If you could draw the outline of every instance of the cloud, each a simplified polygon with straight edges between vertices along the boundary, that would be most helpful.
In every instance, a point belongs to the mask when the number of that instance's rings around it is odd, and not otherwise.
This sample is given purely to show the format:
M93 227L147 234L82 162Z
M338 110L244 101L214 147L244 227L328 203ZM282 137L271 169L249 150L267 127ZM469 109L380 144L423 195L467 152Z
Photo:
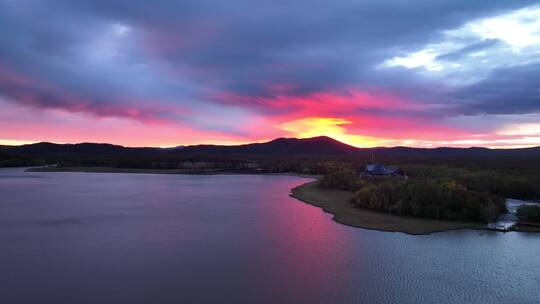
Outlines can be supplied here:
M324 0L278 1L159 1L151 4L146 1L8 0L0 2L0 96L14 104L45 111L60 110L77 115L88 115L97 119L127 119L139 123L162 123L180 126L199 134L227 133L234 140L256 140L284 134L279 124L315 117L342 119L353 123L335 126L344 128L346 134L382 138L386 136L423 140L429 136L419 129L424 124L440 136L462 135L461 126L436 126L444 118L464 115L530 113L540 111L538 92L533 80L538 74L540 35L540 10L535 1L418 0L413 6L407 1L371 1L347 0L330 4Z
M100 117L120 117L133 119L148 123L152 123L167 122L169 113L164 110L155 106L151 107L143 103L139 104L133 104L116 102L112 99L102 100L96 99L90 100L84 99L89 96L82 96L76 92L72 92L43 83L18 74L0 66L0 90L7 99L30 107L37 108L61 109L71 112L79 112L91 114Z
M466 85L489 78L495 69L523 66L540 62L538 54L540 47L540 6L536 5L491 16L472 20L456 28L443 31L438 38L417 50L385 60L380 68L404 67L410 69L417 69L419 73L427 77L434 77L442 81L455 86Z
M534 64L495 69L486 79L458 89L449 96L449 101L455 103L459 108L459 112L466 114L479 114L483 113L494 114L513 114L536 113L540 112L540 93L536 79L540 78L540 62Z

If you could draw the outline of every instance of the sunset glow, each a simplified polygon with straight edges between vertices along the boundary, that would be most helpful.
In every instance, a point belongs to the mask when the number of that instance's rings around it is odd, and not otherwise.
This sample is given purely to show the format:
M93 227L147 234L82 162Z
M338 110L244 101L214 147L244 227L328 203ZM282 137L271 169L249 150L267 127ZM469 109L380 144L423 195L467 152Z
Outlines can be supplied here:
M290 132L293 137L302 138L307 138L319 136L328 136L345 143L359 147L369 147L376 146L378 143L376 139L352 134L347 134L347 130L342 126L353 123L345 119L334 118L311 117L283 123L280 128L285 131Z
M0 145L15 145L44 141L61 143L102 142L133 146L171 146L195 144L237 144L269 140L280 137L309 137L325 135L358 147L407 145L421 147L453 146L524 147L540 145L540 98L537 81L540 76L540 6L533 1L518 1L504 4L480 3L472 8L443 1L423 7L425 19L421 21L413 4L400 3L387 7L369 2L349 2L323 10L316 19L308 11L326 2L299 1L284 14L270 3L254 5L250 2L234 6L218 4L198 5L191 0L159 6L114 4L104 1L81 4L77 1L51 6L39 1L0 1Z

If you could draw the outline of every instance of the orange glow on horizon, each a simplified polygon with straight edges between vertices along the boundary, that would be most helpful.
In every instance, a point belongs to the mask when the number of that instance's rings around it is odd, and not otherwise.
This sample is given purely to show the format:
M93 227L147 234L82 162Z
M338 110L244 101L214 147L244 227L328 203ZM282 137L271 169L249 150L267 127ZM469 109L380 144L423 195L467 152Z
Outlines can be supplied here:
M36 141L21 140L7 139L0 139L0 146L3 145L10 146L14 146L30 144L36 143Z
M352 124L353 122L343 118L321 117L309 117L282 123L279 128L284 131L291 133L293 137L306 138L320 136L327 136L350 145L358 147L371 147L376 146L380 143L377 138L347 133L347 129L342 126L345 125Z

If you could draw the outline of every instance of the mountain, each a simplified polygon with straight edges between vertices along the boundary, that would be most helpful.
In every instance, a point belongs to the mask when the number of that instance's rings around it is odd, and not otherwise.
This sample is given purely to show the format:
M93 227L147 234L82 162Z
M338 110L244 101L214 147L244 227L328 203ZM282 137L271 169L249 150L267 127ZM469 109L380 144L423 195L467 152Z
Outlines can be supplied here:
M110 144L90 143L68 144L57 144L46 142L42 142L40 143L23 145L19 146L8 146L0 147L0 150L10 154L33 155L111 155L134 154L145 154L158 152L160 148L133 148Z
M528 157L540 157L540 147L516 149L491 149L479 147L463 148L452 148L446 147L432 148L391 147L359 148L348 145L326 136L301 139L293 138L280 138L267 142L228 146L222 145L204 145L180 146L173 148L150 148L146 147L136 148L107 144L88 143L72 144L57 144L44 142L19 146L0 146L0 152L15 155L36 155L45 156L80 155L101 156L114 155L118 156L125 155L195 155L289 155L322 156L358 156L369 157L373 155L380 157L491 157L495 156Z
M418 148L398 146L393 147L358 148L325 136L310 138L301 139L293 138L280 138L264 143L257 143L231 146L211 145L203 145L187 146L182 149L182 153L193 154L248 154L281 155L319 155L324 156L337 155L360 155L367 157L372 155L390 157L401 157L405 156L414 157L480 157L503 156L518 156L523 157L536 156L540 156L540 147L513 149L492 149L481 147L459 148L444 147L434 148Z
M283 155L349 155L358 152L358 148L348 145L326 136L301 139L293 138L280 138L264 143L257 143L231 146L209 145L202 145L188 146L182 149L181 153L192 154L252 154Z

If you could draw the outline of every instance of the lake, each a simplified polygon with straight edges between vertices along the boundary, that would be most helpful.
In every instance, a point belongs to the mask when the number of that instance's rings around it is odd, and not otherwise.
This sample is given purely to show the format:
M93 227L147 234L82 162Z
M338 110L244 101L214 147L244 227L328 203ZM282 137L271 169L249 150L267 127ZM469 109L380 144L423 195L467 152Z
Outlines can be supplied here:
M540 234L511 232L507 233L463 230L420 236L365 230L334 223L326 212L288 196L291 188L310 180L305 178L286 176L241 175L188 176L184 175L69 173L28 173L18 169L0 169L0 303L355 303L540 303Z

